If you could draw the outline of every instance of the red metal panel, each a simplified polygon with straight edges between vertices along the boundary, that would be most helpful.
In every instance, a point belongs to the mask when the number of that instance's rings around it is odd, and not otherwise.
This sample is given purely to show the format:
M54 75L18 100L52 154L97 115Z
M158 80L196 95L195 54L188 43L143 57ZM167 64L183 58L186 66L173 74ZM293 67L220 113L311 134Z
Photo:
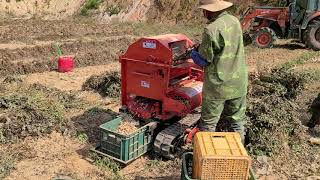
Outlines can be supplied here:
M135 94L135 95L153 99L156 100L161 100L164 98L166 90L168 86L167 81L168 83L168 73L169 67L159 66L158 66L154 64L150 64L140 61L127 61L127 67L131 68L127 68L125 73L127 74L126 81L127 79L127 94Z
M165 121L173 116L183 116L187 113L201 104L201 98L202 90L196 89L199 84L202 84L203 71L191 61L187 60L177 64L177 62L173 63L173 53L182 53L188 48L192 46L192 41L183 35L176 35L171 34L141 39L129 46L127 52L120 58L121 66L121 73L122 85L121 89L122 97L122 105L127 107L130 113L138 117L145 119L157 117ZM185 102L173 96L181 97L185 100L190 101L187 107ZM182 44L180 42L184 42L185 46ZM170 45L174 42L174 46ZM176 43L179 42L178 47Z
M152 37L148 37L151 39L155 39L162 43L162 44L168 48L169 48L169 44L173 43L174 42L183 41L187 41L187 45L191 47L193 44L193 42L186 36L182 34L166 34L164 35L156 36Z
M285 22L289 22L289 9L286 7L281 7L277 8L269 8L271 9L263 8L262 9L256 8L257 9L254 8L249 11L248 12L243 18L241 22L241 24L243 31L244 31L248 30L251 25L251 23L255 18L259 18L267 20L272 20L270 21L278 22L281 27L284 27ZM256 30L262 27L264 27L269 24L262 23L264 24L262 26L261 24L258 26L252 28L255 30Z
M122 57L123 58L138 60L152 62L156 62L154 63L160 62L166 64L170 64L172 60L172 53L170 49L157 40L153 39L149 39L143 38L136 42L131 45L130 46L127 51Z
M182 98L188 101L188 111L190 111L199 106L202 104L202 92L203 82L197 81L193 81L181 87L175 89L171 92L169 92L171 98L172 97L177 97ZM175 107L170 107L173 108Z
M136 42L129 46L128 50L127 51L122 57L122 58L126 58L145 61L154 62L158 62L166 64L172 64L172 52L170 48L170 44L174 42L182 41L186 41L186 46L190 47L193 45L191 40L189 39L184 35L179 35L170 34L168 35L164 35L146 38L142 38L140 39Z

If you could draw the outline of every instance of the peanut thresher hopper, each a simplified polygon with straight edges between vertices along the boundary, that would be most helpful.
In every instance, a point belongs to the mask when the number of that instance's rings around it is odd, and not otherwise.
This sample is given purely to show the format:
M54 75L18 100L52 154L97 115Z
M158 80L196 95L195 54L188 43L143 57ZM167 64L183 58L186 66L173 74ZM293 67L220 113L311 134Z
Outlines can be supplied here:
M168 122L175 117L182 118L180 121L170 125L158 134L155 140L154 147L155 151L165 156L171 155L170 148L176 137L183 134L187 128L191 127L196 123L198 119L187 118L187 120L183 119L195 109L201 105L202 96L203 76L203 72L201 68L195 64L186 56L188 49L192 48L193 42L184 35L163 35L149 38L143 38L130 45L126 53L121 57L122 97L122 105L131 114L135 117L142 119L155 119L164 122Z
M182 35L165 35L149 38L144 38L139 40L130 46L126 53L121 57L122 97L122 103L123 107L127 108L130 113L139 118L146 119L155 118L164 121L168 120L175 116L183 117L189 113L197 107L201 105L202 79L202 70L196 65L188 59L179 58L186 54L187 48L192 47L192 42L186 37Z
M191 141L193 136L197 131L196 125L200 117L200 114L197 109L201 106L202 100L203 70L192 61L189 57L189 51L193 46L193 42L184 35L178 34L169 34L154 37L142 38L131 44L125 53L120 57L121 67L121 100L122 106L121 111L125 112L134 117L137 121L152 122L154 126L151 128L148 124L148 134L152 134L152 139L147 141L155 152L162 156L169 158L173 158L177 147L183 144ZM108 150L108 145L103 149Z

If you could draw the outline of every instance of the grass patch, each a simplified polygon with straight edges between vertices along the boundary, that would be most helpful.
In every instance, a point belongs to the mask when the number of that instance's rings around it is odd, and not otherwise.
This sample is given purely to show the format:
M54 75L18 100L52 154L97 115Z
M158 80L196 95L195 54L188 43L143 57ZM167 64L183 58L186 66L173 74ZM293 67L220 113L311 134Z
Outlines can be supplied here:
M83 144L88 142L88 135L85 133L81 132L77 132L76 138L79 142Z
M313 51L309 51L304 53L297 58L283 64L279 65L270 72L272 73L263 73L257 78L250 83L250 90L248 95L249 103L247 113L249 119L248 124L248 129L247 138L249 152L253 155L266 155L275 157L280 153L288 153L289 151L295 153L299 153L303 152L301 144L305 141L301 135L305 132L305 128L302 124L300 114L301 108L297 98L305 90L305 86L311 82L320 80L320 72L317 68L309 69L304 69L311 64L320 56L320 52Z
M0 112L3 114L0 118L3 125L1 128L2 133L5 138L7 142L15 141L19 139L22 139L28 136L37 136L41 134L48 134L55 130L55 127L64 124L64 109L63 105L56 101L51 99L47 99L43 93L39 91L30 91L25 93L21 92L17 93L9 94L1 97L0 102Z
M4 135L4 129L0 128L0 144L2 144L6 143L6 137Z
M149 170L157 167L161 165L161 160L155 159L156 160L151 160L147 161L146 165L145 165L147 170Z
M7 150L9 149L1 149L0 152L0 179L2 179L6 177L6 176L10 174L10 173L14 168L14 164L18 161L19 161L21 154L10 151Z
M247 112L247 115L249 119L248 124L248 148L250 153L254 155L265 155L272 156L276 155L280 152L284 144L292 144L291 149L298 152L298 147L294 146L294 144L298 144L301 140L299 134L303 133L303 127L299 118L299 106L295 99L302 91L308 80L305 75L286 70L282 68L280 69L274 69L271 74L263 75L252 82L249 94L249 104Z
M296 59L285 63L280 66L280 68L282 68L286 70L288 70L294 67L299 65L303 65L305 63L318 57L320 57L320 52L318 51L310 51L303 53L301 56Z
M85 16L87 16L88 15L90 10L97 9L98 9L98 8L102 2L102 0L87 0L82 8L81 7L80 15Z
M308 77L310 81L320 81L320 70L308 70L308 72L304 72L304 74Z
M97 153L92 153L89 155L92 160L93 160L95 165L102 169L102 170L107 171L112 173L112 176L107 178L108 179L118 180L122 180L126 179L120 174L120 165L116 162L111 159L106 157L102 157L96 154Z
M99 93L101 95L105 97L116 98L120 97L121 87L121 78L119 72L114 71L112 72L108 72L98 75L93 75L87 79L85 83L82 86L82 90L89 91L95 91Z
M73 94L45 87L39 84L34 84L30 86L24 86L22 85L15 88L6 90L0 93L0 142L5 143L16 142L30 136L34 137L49 134L54 131L65 133L70 133L73 127L65 117L65 112L74 106L76 107L81 106L82 101Z
M304 53L301 56L296 59L285 63L279 66L279 69L281 69L284 71L289 71L294 70L294 71L302 76L304 76L305 79L310 82L315 81L319 81L320 79L320 70L314 68L301 71L299 67L303 67L304 64L308 63L313 60L320 57L320 52L318 51L309 51Z
M67 92L61 91L59 89L53 88L49 88L43 85L39 84L34 84L28 89L32 89L41 92L43 92L47 98L56 100L61 104L64 106L65 110L74 109L83 109L88 103L82 100L78 97L78 93L76 92L71 91Z
M0 179L1 179L7 176L13 168L14 166L15 158L14 158L11 156L3 156L5 157L1 157L0 164Z
M116 15L120 13L121 11L121 7L117 5L111 5L107 7L105 11L106 12L107 12L109 16Z

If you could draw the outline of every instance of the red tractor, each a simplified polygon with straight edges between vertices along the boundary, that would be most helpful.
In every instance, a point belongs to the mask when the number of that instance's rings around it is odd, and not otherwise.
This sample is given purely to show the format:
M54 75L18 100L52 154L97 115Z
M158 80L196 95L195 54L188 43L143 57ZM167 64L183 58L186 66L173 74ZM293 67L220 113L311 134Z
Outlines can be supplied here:
M293 38L291 39L296 39L304 43L307 47L317 51L320 50L320 0L290 0L287 7L249 7L244 13L241 18L241 23L245 36L249 35L254 45L255 45L261 48L268 48L272 47L274 42L277 38L286 39Z

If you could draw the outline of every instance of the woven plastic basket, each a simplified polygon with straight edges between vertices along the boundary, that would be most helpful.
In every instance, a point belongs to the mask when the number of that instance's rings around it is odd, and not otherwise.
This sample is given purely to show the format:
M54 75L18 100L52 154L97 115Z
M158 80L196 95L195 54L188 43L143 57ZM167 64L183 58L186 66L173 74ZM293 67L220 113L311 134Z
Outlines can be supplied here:
M214 132L215 133L207 132L200 132L196 134L194 143L193 170L193 179L210 180L218 179L221 180L244 180L248 179L250 166L251 166L251 160L241 142L240 134L236 133Z

